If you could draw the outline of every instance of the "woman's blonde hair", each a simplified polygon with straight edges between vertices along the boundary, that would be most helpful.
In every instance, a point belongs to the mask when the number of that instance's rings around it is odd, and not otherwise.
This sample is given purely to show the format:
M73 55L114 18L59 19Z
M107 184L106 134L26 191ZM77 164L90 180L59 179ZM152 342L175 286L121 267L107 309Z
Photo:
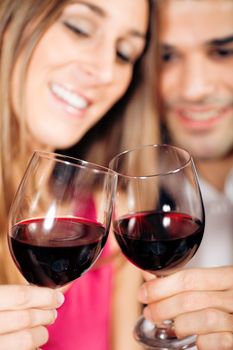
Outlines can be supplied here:
M0 137L0 264L0 283L16 283L18 274L9 255L6 238L8 211L19 181L23 174L30 155L29 150L27 130L23 116L16 118L12 104L12 75L19 56L23 57L23 65L20 71L20 84L19 99L23 105L24 83L31 57L38 42L48 28L60 15L63 9L72 0L35 0L31 2L27 0L1 0L0 13ZM154 75L155 67L155 41L152 37L155 33L155 19L153 11L152 0L148 0L150 4L150 12L151 18L147 46L143 55L135 65L135 72L133 80L126 94L107 114L97 125L92 128L76 146L64 152L106 165L112 156L122 150L140 144L146 144L158 141L158 130L155 109L155 98L156 100Z

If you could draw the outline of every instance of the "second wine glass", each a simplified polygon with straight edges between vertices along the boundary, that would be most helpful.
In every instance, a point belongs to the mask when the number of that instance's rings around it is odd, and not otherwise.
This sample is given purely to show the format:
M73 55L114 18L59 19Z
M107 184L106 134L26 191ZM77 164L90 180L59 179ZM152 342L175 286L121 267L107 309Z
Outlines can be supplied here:
M204 229L204 207L193 160L187 151L170 145L148 145L126 151L113 158L109 165L117 174L117 188L113 213L113 228L116 239L124 255L135 265L141 269L161 277L170 274L188 262L196 252L202 240ZM141 316L136 326L134 334L137 340L148 348L165 350L174 349L190 349L195 343L195 335L184 339L177 339L172 326L172 321L166 321L160 325L153 325Z
M12 256L18 268L27 281L32 284L54 288L63 286L84 274L95 262L102 251L107 239L111 220L112 206L116 177L112 171L106 168L81 160L54 153L40 152L35 152L27 168L10 209L9 220L8 241Z

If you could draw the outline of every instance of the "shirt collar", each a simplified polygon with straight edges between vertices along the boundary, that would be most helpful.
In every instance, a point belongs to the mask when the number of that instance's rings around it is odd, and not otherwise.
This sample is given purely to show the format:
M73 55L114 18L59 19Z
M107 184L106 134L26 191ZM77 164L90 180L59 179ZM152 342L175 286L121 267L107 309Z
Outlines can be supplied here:
M202 180L201 176L199 180L203 198L209 198L207 199L211 201L211 200L215 201L216 200L224 197L228 199L229 201L233 203L233 166L231 170L229 173L225 182L224 189L224 190L225 191L221 192L208 183L203 179Z

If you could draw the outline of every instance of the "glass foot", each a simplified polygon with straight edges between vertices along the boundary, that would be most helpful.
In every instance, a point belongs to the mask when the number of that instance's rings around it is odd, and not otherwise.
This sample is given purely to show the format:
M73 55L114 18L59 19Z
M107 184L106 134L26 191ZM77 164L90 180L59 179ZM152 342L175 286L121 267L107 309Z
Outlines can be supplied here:
M141 317L137 323L134 330L134 335L137 341L144 345L146 349L169 350L173 349L179 350L194 349L196 341L196 336L192 336L181 339L177 339L172 326L172 321L165 321L161 327L161 325L158 327L142 317Z

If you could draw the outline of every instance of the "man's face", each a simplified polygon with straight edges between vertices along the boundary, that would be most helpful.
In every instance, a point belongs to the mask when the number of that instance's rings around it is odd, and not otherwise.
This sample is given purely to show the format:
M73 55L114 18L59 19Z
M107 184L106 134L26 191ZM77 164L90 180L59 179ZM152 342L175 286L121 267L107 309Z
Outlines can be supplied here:
M166 0L161 3L161 35L160 39L162 55L161 86L161 94L163 99L165 111L165 122L174 143L189 150L196 158L218 158L232 151L233 143L233 12L233 0L191 0L187 1L179 0Z

